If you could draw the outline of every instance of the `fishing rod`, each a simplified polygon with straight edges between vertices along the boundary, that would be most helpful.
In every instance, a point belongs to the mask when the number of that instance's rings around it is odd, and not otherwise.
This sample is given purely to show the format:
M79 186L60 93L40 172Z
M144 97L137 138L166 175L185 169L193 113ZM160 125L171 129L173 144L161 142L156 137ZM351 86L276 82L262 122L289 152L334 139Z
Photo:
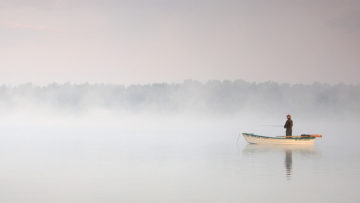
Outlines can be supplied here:
M276 127L285 127L282 125L261 125L263 126Z

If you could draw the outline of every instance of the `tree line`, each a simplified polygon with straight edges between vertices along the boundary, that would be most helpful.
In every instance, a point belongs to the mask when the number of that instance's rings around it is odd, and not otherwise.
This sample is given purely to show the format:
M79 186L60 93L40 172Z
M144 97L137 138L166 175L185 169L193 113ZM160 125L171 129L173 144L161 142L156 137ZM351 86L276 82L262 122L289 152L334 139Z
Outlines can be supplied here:
M274 82L267 82L257 83L240 80L226 81L212 80L204 83L192 80L186 80L181 83L162 83L125 85L103 84L73 84L69 83L61 84L54 83L44 86L31 85L31 83L15 86L4 85L0 86L0 107L3 111L21 108L46 108L64 111L75 111L80 112L95 109L103 109L118 112L124 111L133 112L147 112L170 113L186 112L220 114L234 114L246 112L261 113L290 112L323 113L360 115L360 85L339 84L335 85L316 83L307 85L303 84L281 84Z

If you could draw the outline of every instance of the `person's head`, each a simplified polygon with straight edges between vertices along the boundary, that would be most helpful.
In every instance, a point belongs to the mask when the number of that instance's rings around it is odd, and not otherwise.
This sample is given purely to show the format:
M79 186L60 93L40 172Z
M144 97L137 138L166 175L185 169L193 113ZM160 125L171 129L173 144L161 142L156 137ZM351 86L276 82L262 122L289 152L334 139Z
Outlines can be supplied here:
M287 119L291 119L291 115L287 115Z

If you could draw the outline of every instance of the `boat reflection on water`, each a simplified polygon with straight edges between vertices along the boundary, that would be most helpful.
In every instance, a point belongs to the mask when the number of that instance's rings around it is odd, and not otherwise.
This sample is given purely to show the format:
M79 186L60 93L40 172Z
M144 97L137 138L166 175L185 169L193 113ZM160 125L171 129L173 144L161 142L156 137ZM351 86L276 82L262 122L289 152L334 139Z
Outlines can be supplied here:
M252 144L248 144L243 150L243 154L246 155L251 156L257 154L268 154L274 152L284 152L285 156L285 171L286 177L289 181L291 179L293 168L293 154L298 154L301 156L309 156L316 155L317 153L314 147L314 145L268 145Z

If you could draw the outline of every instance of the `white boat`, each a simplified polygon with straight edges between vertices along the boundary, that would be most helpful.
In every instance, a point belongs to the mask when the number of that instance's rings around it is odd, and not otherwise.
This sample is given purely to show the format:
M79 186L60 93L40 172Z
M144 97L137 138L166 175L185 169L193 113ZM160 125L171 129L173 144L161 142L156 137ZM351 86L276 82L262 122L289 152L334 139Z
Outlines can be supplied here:
M313 136L291 136L287 137L283 136L279 137L273 137L257 135L252 133L242 133L242 134L246 140L248 142L251 144L273 144L292 145L310 145L314 144L315 138L317 137Z

